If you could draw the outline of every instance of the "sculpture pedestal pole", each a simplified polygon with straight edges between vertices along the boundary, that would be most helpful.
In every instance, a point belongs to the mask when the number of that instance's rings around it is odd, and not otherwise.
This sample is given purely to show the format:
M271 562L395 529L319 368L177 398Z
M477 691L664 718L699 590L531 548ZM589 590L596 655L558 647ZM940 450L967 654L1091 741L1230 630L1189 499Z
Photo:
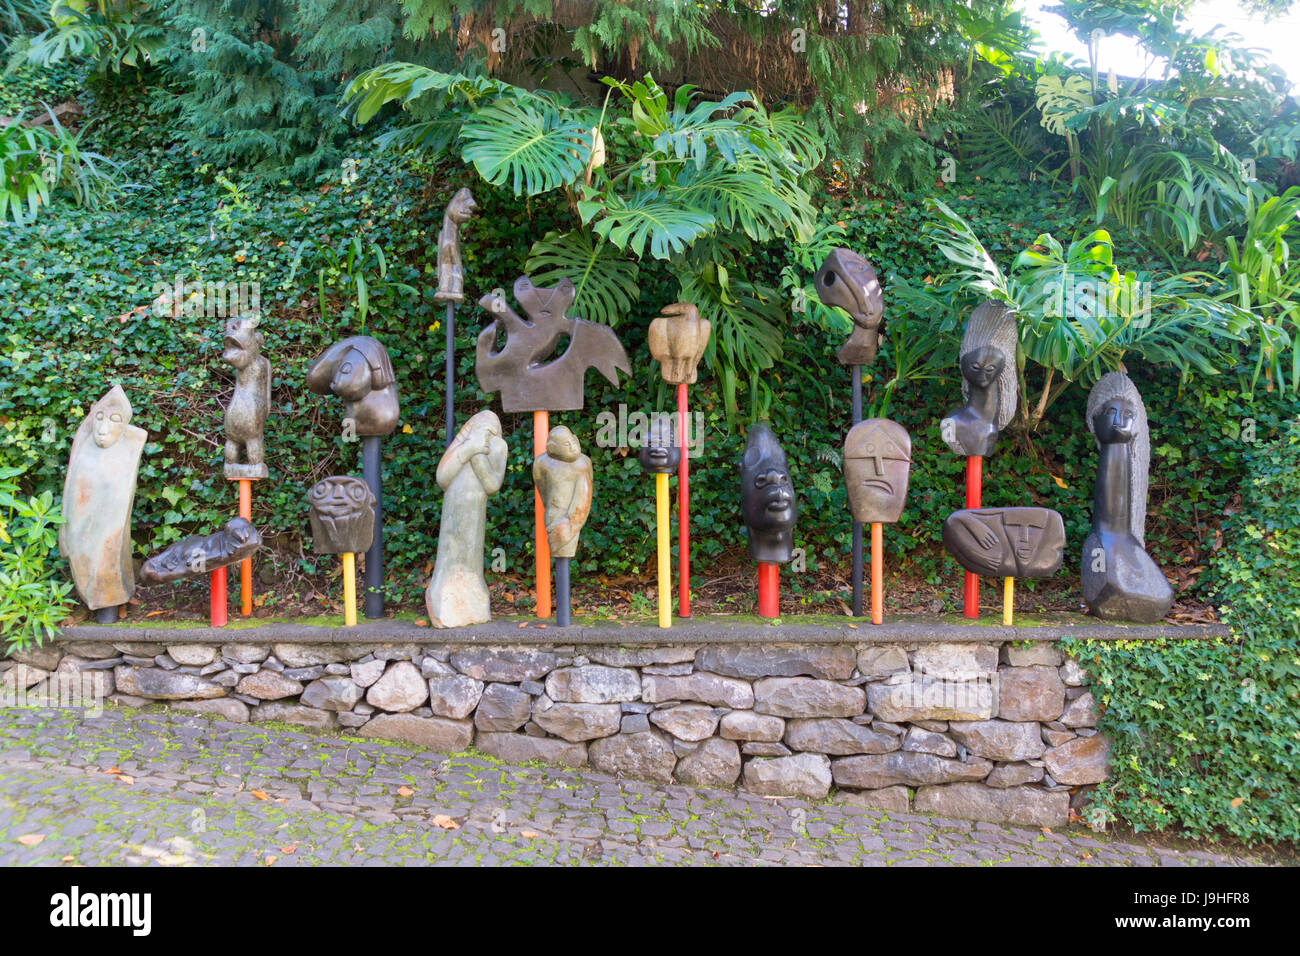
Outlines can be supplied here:
M968 456L966 460L966 489L965 508L970 509L981 508L982 478L982 456ZM965 617L971 619L979 618L979 575L964 571L963 612Z
M210 572L210 627L224 627L227 623L227 581L226 568L223 566Z
M446 446L450 447L456 433L454 407L454 376L455 372L454 345L455 315L453 302L448 301L446 306L445 329L446 334L445 357L445 394Z
M246 558L240 564L240 578L241 616L250 616L252 612L252 558ZM251 520L251 489L252 481L248 479L238 479L238 516L247 519Z
M95 610L95 619L98 624L112 624L117 622L118 618L118 605L113 605Z
M351 552L345 552L341 554L344 595L344 620L345 626L353 626L357 623L356 608L355 554Z
M540 491L535 487L535 543L536 565L536 613L539 618L549 618L551 613L550 551L545 522L545 513ZM535 458L545 453L549 429L549 419L548 412L543 410L533 412L533 450ZM566 562L566 582L567 580L567 560Z
M758 615L762 617L774 618L779 616L779 564L767 562L758 562Z
M863 585L864 567L863 544L863 525L855 521L852 526L852 612L855 617L863 616ZM862 398L861 365L850 366L852 386L851 424L855 425L862 420Z
M1013 623L1014 599L1014 577L1006 577L1004 580L1004 589L1003 624L1010 627Z
M678 473L679 570L679 616L686 619L690 615L689 485L689 458L687 444L688 427L687 394L687 384L677 384L678 424L678 441L681 451Z
M871 527L871 617L873 625L881 625L883 621L883 524L879 522L872 522ZM859 537L861 527L859 524Z
M384 612L383 576L383 538L382 527L383 515L381 459L381 436L363 436L362 441L362 461L363 479L375 498L375 513L374 534L370 547L366 553L364 612L365 618L374 619L382 617Z
M556 616L556 624L560 627L570 626L571 622L570 571L570 558L558 557L555 560Z
M658 577L658 623L660 628L669 628L672 622L671 607L671 572L670 561L671 555L669 505L669 474L655 474Z

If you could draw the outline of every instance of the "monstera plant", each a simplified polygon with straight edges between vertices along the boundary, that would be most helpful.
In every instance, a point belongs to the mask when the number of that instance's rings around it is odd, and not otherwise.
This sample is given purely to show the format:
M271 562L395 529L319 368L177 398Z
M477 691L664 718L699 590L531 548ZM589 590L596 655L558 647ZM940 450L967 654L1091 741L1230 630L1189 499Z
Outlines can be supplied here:
M815 214L806 177L824 158L823 142L805 128L795 111L768 112L750 93L734 92L716 102L700 97L692 86L680 86L671 97L649 76L630 84L606 78L611 89L602 106L577 104L553 92L526 90L489 77L443 73L407 63L390 63L360 75L345 89L344 102L360 124L368 121L387 103L398 102L415 116L381 138L387 146L431 152L453 151L488 183L510 189L517 197L561 192L572 215L571 228L538 236L525 265L536 283L546 285L568 276L579 289L574 314L616 326L639 300L639 268L648 260L671 261L681 300L694 302L715 329L705 359L719 379L729 417L737 412L737 392L742 376L749 380L752 414L758 414L771 398L759 375L782 357L782 325L795 297L801 309L823 311L811 289L811 268L796 281L784 276L781 290L764 284L748 270L755 244L782 237L813 243ZM814 320L836 322L832 316L813 315Z

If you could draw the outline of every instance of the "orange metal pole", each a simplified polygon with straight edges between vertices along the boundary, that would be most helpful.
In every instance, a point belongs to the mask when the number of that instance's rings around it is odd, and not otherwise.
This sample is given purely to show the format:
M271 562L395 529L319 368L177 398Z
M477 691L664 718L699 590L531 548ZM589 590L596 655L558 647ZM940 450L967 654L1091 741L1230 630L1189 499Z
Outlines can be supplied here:
M243 560L240 564L240 579L241 613L244 617L252 614L252 557ZM238 484L238 515L251 521L251 479L239 479Z
M883 538L882 523L874 522L871 526L871 615L873 625L881 625L883 621Z
M966 460L966 509L981 507L982 484L982 456L968 456ZM964 576L963 604L965 617L972 619L978 618L979 576L967 571Z
M539 491L535 486L535 543L536 565L536 610L538 618L549 618L552 612L551 605L551 585L549 544L545 528L544 507ZM549 420L548 411L534 411L533 424L533 444L534 458L546 452L546 445L549 432Z

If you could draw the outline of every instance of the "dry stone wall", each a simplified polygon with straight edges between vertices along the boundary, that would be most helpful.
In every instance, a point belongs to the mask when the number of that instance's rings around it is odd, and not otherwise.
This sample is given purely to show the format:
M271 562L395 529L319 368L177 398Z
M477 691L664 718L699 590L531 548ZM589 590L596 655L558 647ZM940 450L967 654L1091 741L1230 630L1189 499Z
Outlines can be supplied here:
M28 651L0 664L0 689L30 695L73 675L93 675L100 692L133 707L155 702L235 721L275 720L366 737L394 739L449 753L473 748L508 762L540 760L660 781L711 787L739 787L758 794L834 798L877 808L1043 826L1060 825L1106 772L1108 743L1095 729L1097 715L1083 668L1053 643L808 644L458 646L451 644L196 644L69 641Z

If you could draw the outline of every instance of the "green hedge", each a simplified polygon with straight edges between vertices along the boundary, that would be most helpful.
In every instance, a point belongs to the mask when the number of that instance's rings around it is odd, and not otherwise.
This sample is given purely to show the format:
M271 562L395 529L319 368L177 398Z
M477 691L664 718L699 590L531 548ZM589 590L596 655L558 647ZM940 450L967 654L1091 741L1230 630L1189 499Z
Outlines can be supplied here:
M1210 575L1234 637L1209 643L1195 641L1090 643L1078 653L1095 678L1094 692L1105 709L1098 728L1113 740L1112 778L1100 788L1095 807L1140 829L1170 829L1199 838L1222 832L1247 841L1300 840L1300 420L1295 420L1280 439L1251 449L1249 478L1242 486L1242 502L1223 530L1232 546L1221 549Z

